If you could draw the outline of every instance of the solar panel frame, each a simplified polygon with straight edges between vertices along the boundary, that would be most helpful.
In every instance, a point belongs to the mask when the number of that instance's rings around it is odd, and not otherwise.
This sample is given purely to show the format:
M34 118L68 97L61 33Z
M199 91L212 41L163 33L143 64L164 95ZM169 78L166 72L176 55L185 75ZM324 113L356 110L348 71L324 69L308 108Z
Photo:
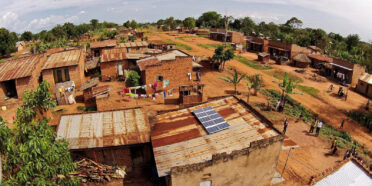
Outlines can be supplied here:
M210 134L215 133L220 131L229 128L230 126L221 115L212 108L213 107L207 106L209 107L199 108L201 109L196 109L193 111L192 111L195 116L198 120L203 126L209 135Z

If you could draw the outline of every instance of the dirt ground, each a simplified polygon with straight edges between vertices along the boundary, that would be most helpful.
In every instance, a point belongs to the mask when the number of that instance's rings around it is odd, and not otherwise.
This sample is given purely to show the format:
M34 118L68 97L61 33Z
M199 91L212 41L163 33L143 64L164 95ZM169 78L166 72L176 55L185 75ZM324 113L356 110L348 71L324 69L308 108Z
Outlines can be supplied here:
M338 129L342 119L347 119L343 130L349 131L353 138L370 150L372 150L372 135L364 128L347 118L345 114L348 110L363 108L367 102L366 98L351 90L350 89L347 101L334 96L332 93L327 93L327 89L331 83L335 85L334 93L337 91L338 85L324 78L319 82L311 79L314 70L310 68L306 69L306 73L298 73L294 71L296 68L285 65L271 65L275 69L265 71L253 69L235 60L232 60L226 63L226 72L211 71L208 67L203 69L201 75L201 83L205 84L204 93L204 100L213 97L225 96L227 90L232 90L234 86L216 77L222 77L227 73L229 68L235 68L241 73L252 75L261 73L267 88L279 90L278 85L279 80L273 77L271 73L275 70L284 71L296 75L305 81L300 84L320 89L319 97L313 97L307 94L301 94L291 95L294 99L302 104L307 108L318 114L321 119ZM337 156L328 156L327 154L330 150L330 145L325 141L319 138L307 134L308 124L302 122L295 123L292 119L286 133L287 137L299 146L291 151L283 176L287 180L279 185L303 185L307 183L311 175L317 174L326 169L333 166L341 160L343 156L343 152L339 152ZM151 99L131 99L127 97L122 97L119 93L124 87L123 82L100 82L100 85L109 85L111 89L109 98L97 101L97 106L99 111L129 108L141 106L148 111L161 111L180 108L178 104L171 103L167 103L160 97L154 101ZM169 39L193 47L190 51L184 50L190 54L196 56L204 55L209 56L213 55L214 48L202 48L197 44L222 44L219 42L188 34L178 34L178 36L171 36L165 33L156 32L148 34L149 40L164 40ZM81 113L76 106L82 106L85 104L78 100L78 104L70 105L58 106L56 110L65 108L65 112L55 113L49 113L51 120L51 124L57 125L61 114ZM6 111L0 111L0 114L3 118L11 123L12 118L17 107L17 104L9 104ZM283 167L288 155L289 149L287 148L281 152L277 168L278 173L282 173ZM263 95L258 94L258 96L251 96L250 101L251 105L267 102ZM243 93L240 98L246 99L247 88L243 80L238 87L238 90ZM235 53L251 60L257 59L257 54L247 52L241 54ZM282 129L282 121L275 119L275 115L271 115L267 118L274 120L275 126L278 130ZM179 97L176 91L171 99L175 99ZM183 40L175 38L181 36ZM149 112L149 116L155 113Z

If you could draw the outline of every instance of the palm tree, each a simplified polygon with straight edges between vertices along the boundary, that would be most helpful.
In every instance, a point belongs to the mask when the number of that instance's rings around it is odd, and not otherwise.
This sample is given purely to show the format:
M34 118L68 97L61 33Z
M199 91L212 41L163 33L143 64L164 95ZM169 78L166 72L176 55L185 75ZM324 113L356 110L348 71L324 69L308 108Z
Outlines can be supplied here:
M226 77L219 77L217 78L225 81L229 83L232 83L234 86L234 90L236 96L237 93L237 86L244 77L245 79L246 75L244 74L245 75L240 75L240 77L236 69L234 69L234 73L231 77L227 75L224 76Z
M225 66L225 62L230 60L234 58L234 51L230 48L225 50L224 46L220 45L215 50L215 52L212 58L214 62L218 63L218 68L219 70L223 70Z
M264 86L264 83L262 78L260 74L254 74L256 75L252 75L245 78L247 87L248 87L248 94L247 101L249 104L249 101L251 89L254 89L254 93L253 95L257 96L257 91L262 87Z
M284 107L289 94L294 94L293 90L296 88L297 84L297 81L296 84L294 84L292 79L288 77L287 73L286 72L282 83L283 84L279 84L280 89L281 87L282 92L281 101L283 101L283 108L282 112L284 109Z

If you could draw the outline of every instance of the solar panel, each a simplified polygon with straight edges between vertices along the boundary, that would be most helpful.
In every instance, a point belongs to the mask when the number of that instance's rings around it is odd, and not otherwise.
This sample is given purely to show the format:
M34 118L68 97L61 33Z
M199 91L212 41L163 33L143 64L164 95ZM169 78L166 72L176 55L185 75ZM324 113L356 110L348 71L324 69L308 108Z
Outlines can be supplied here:
M209 106L210 107L206 107L194 110L193 112L196 117L206 130L208 133L209 134L215 133L222 130L226 129L231 126L224 120L221 115L216 112L213 108Z

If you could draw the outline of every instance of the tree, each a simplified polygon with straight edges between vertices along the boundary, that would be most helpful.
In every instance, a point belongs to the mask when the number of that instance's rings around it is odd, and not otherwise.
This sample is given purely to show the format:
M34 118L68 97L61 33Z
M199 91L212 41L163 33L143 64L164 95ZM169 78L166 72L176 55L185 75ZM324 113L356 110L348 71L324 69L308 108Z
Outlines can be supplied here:
M195 24L196 20L192 17L188 17L184 19L183 22L183 26L187 29L192 30L195 26Z
M136 35L132 35L128 36L128 41L134 42L136 39L137 41L137 39Z
M128 74L128 78L126 80L127 85L130 86L138 86L139 84L140 77L136 71L129 71Z
M286 72L283 80L283 82L278 86L281 88L282 92L281 101L283 101L283 110L281 111L284 111L285 104L289 94L293 94L294 92L292 91L296 88L297 84L297 82L295 85L292 79L288 77L288 75Z
M177 26L177 24L175 20L174 21L174 17L170 16L172 17L170 17L166 19L165 18L164 25L163 29L167 31L168 30L175 30Z
M228 61L234 58L234 52L231 48L225 49L225 47L221 45L215 49L215 52L212 58L215 63L218 64L218 68L219 70L223 70L225 66L226 61Z
M76 39L78 37L78 33L76 29L74 24L67 22L68 23L64 23L64 25L62 27L67 38L68 39Z
M10 32L6 29L4 28L0 28L0 56L5 55L7 55L11 53L16 51L16 43L18 39L15 33L14 32Z
M136 29L138 25L136 21L134 20L133 19L130 23L130 27L133 29Z
M292 17L292 18L288 20L285 24L286 25L292 28L301 28L303 24L303 22L296 17Z
M118 31L114 30L110 31L108 31L104 32L105 37L110 39L114 39L117 34L119 34Z
M214 11L209 11L204 13L197 19L196 24L199 27L205 27L209 28L210 27L215 28L219 26L220 18L221 20L221 15Z
M231 77L225 74L225 77L218 77L218 79L220 79L226 82L230 83L234 85L234 92L236 96L237 92L237 86L240 82L242 79L246 77L246 75L239 75L236 69L234 69L234 72Z
M347 45L347 50L350 52L351 51L353 47L357 47L359 44L360 43L360 39L359 35L355 34L351 35L349 35L346 37L346 41L345 41Z
M98 28L98 23L100 22L96 19L91 19L90 22L91 25L94 31L95 30Z
M68 147L68 143L63 139L58 139L55 131L48 124L48 119L43 116L44 113L56 106L56 102L52 98L52 94L48 91L50 87L48 83L43 81L34 92L33 90L23 92L23 103L21 107L17 108L16 115L14 122L15 128L7 138L7 148L5 155L4 169L8 176L4 181L5 185L75 185L80 182L74 177L68 175L75 170L77 166L72 161Z
M260 74L256 74L254 75L248 76L245 78L247 87L248 87L248 94L247 101L249 104L250 93L251 89L254 89L254 93L253 95L257 96L257 91L264 86L264 84L262 76Z
M2 154L3 156L6 152L8 144L10 144L11 136L11 131L6 125L6 123L0 115L0 142L1 140L0 147L0 185L2 182L2 158L3 160Z
M32 39L32 32L28 31L26 31L22 33L20 39L20 40L25 41L31 41Z

